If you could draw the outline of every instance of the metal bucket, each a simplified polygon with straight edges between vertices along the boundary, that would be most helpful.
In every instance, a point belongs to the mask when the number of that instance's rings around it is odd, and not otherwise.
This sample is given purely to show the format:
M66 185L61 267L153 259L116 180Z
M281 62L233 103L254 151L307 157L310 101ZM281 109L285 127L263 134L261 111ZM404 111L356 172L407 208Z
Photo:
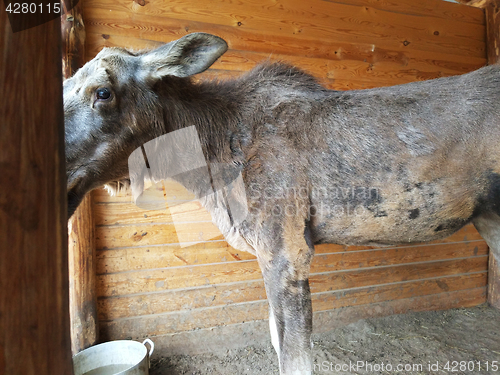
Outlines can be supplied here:
M97 345L84 350L73 357L74 375L149 375L149 362L154 350L154 344L150 339L146 339L143 343L129 340L122 340L112 341ZM148 350L145 344L149 344L150 348L148 352Z

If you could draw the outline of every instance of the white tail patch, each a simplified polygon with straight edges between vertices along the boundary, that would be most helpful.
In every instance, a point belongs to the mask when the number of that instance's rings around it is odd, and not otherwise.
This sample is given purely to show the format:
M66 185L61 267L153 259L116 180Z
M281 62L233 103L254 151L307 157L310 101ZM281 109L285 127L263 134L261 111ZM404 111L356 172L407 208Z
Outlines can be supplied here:
M269 322L271 337L272 344L277 354L279 360L280 354L280 347L278 329L272 307L270 305L269 310Z

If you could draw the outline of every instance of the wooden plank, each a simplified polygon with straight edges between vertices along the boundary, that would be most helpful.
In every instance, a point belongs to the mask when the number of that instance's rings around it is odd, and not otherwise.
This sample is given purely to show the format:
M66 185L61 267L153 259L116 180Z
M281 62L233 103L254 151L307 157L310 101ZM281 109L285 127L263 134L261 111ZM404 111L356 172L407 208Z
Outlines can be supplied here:
M498 62L500 57L500 1L498 0L489 1L485 8L485 14L487 31L486 36L486 44L487 56L488 64L494 64Z
M489 261L488 274L488 303L495 308L500 309L500 263L490 251Z
M149 315L207 307L221 306L231 304L263 300L266 299L266 295L263 281L252 281L254 282L236 283L201 287L194 289L170 291L163 293L153 293L129 296L122 296L103 298L99 298L99 319L103 321L145 315ZM362 305L400 299L482 287L487 286L487 272L417 281L407 282L322 293L316 293L312 295L313 311L320 311L350 306Z
M83 200L78 208L75 212L68 224L68 247L70 283L71 345L73 355L97 343L98 337L97 304L96 287L96 257L94 239L94 225L92 213L92 198L88 194Z
M73 355L95 344L98 339L97 306L95 284L95 274L96 264L94 240L94 227L91 196L88 194L82 201L69 221L68 226L68 243L70 286L70 311L71 333L71 345ZM61 22L63 46L62 45L63 55L62 61L64 78L70 78L85 62L85 29L82 11L82 1L71 0L69 4L72 10L66 10L66 5L63 1L64 13L61 17Z
M404 40L415 49L440 52L445 52L484 57L485 53L484 46L476 41L483 41L485 29L483 25L446 20L428 15L423 23L421 16L405 15L343 4L314 1L314 5L298 1L287 2L286 7L280 4L269 4L261 1L233 3L229 6L225 1L216 2L201 0L194 3L189 0L181 0L165 3L157 0L153 0L144 7L121 0L104 4L95 0L91 0L87 2L87 9L105 9L112 17L113 11L129 12L149 16L158 16L244 28L248 30L266 30L272 34L306 37L312 39L333 39L348 42L372 43L375 37L377 44L386 48L390 46L404 48Z
M314 294L312 296L313 311L322 311L336 309L343 307L374 304L386 301L390 301L409 298L422 297L446 292L448 293L463 290L479 288L484 288L487 284L487 272L468 275L461 275L452 277L438 278L418 281L398 283L387 285L366 287L337 292Z
M189 266L249 260L257 259L252 254L234 249L228 245L224 240L205 242L182 248L178 245L152 246L114 250L106 250L98 251L97 258L97 274L104 274L120 272L124 272L132 270L142 270L175 267Z
M427 16L431 14L435 17L446 19L453 19L457 21L474 23L479 24L484 24L484 13L479 9L463 6L452 2L431 0L420 0L418 1L408 0L325 0L336 3L343 3L351 5L367 6L395 13L410 14L422 16Z
M231 282L242 281L257 280L262 278L260 269L256 260L251 261L243 261L235 263L225 263L199 266L177 267L162 269L131 271L122 273L101 275L97 275L97 292L99 297L163 291L167 290L180 289L215 284L221 284Z
M150 225L133 225L110 227L102 227L96 228L96 250L144 245L167 244L179 243L176 233L174 224L155 224Z
M224 241L214 241L194 245L190 247L181 247L177 245L157 246L150 246L112 250L98 251L97 274L105 274L141 270L209 264L233 262L256 259L252 254L232 248ZM327 272L341 270L416 262L441 260L482 255L488 255L488 247L484 241L470 241L458 243L454 242L441 244L423 244L411 247L374 248L367 250L354 250L354 246L349 247L349 251L341 251L342 247L338 245L328 245L334 251L314 255L311 267L311 273Z
M200 201L192 201L166 209L160 210L146 210L138 207L134 204L114 204L110 205L98 204L94 205L94 215L96 222L96 226L103 226L135 224L173 223L196 222L212 222L211 215L201 205Z
M267 319L268 315L267 301L258 301L247 303L235 304L219 307L207 308L129 318L118 319L100 323L100 333L106 340L115 339L151 337L200 329L241 323L250 321ZM362 305L348 308L351 314L356 320L368 317L379 311L390 311L390 313L402 313L410 310L418 311L474 306L485 302L486 287L436 294L420 297L415 297L366 305ZM335 314L342 314L343 309L330 310ZM328 322L322 322L322 326L328 326ZM316 326L321 325L316 321Z
M428 51L421 51L410 48L384 48L373 43L346 43L332 38L318 39L307 39L301 36L272 35L268 30L247 30L243 28L227 26L162 17L154 17L122 12L112 12L112 16L106 11L96 8L89 10L90 14L87 26L93 38L99 39L103 35L108 35L127 37L131 36L142 39L161 42L167 42L181 37L188 32L209 32L217 35L228 41L232 50L249 51L275 55L296 55L313 58L365 61L372 64L379 62L391 62L401 68L429 71L443 70L458 73L462 73L476 69L486 64L484 57L477 57L443 53L435 50L430 56Z
M445 37L456 37L461 38L468 34L467 38L479 40L484 40L484 23L467 25L469 24L451 18L445 19L435 16L433 10L426 14L424 23L421 16L416 17L410 14L388 12L382 7L374 7L364 4L360 6L337 2L333 3L320 0L312 0L307 3L299 0L292 0L286 2L286 7L290 15L291 19L295 20L296 15L300 15L300 20L304 19L309 22L314 20L316 25L331 27L329 23L333 17L335 21L343 17L351 17L350 21L356 19L356 31L358 32L367 27L367 30L374 29L378 30L389 29L393 32L400 32L405 35L411 35L417 30L421 37L429 37L431 43L435 43L436 36ZM439 36L435 33L439 30ZM348 20L344 18L345 23Z
M169 244L176 244L182 241L182 246L188 246L190 242L194 243L202 241L215 240L221 240L222 236L218 228L211 222L198 222L196 223L164 224L134 225L106 227L100 227L96 228L96 249L109 249L136 246L158 245Z
M63 58L62 56L63 70L63 78L70 78L78 69L84 65L85 61L85 26L83 20L82 5L83 1L69 0L66 2L62 2L63 10L63 14L61 18L62 42ZM72 9L67 10L67 6Z
M100 331L101 337L105 340L112 340L130 338L134 339L139 336L151 337L171 333L177 333L196 329L214 327L254 320L262 320L268 318L268 308L267 301L257 301L248 303L236 304L220 307L190 310L191 311L178 311L170 313L120 319L110 321L100 322Z
M238 262L196 266L177 267L162 269L132 271L114 274L98 275L97 280L97 289L98 297L105 297L190 288L194 287L243 281L258 280L262 278L257 261L250 260ZM413 263L400 265L329 272L325 273L312 273L310 276L311 292L321 292L397 282L430 278L437 275L444 276L486 271L488 260L488 256L478 256L464 259L443 260L435 262Z
M351 270L345 271L320 274L311 274L310 279L311 293L321 292L383 284L414 280L424 279L438 276L448 276L467 273L482 272L487 269L488 256L478 256L473 258L449 260L427 263L419 263L364 269Z
M11 15L14 20L10 25L7 13L3 4L0 8L0 86L1 90L0 113L1 122L0 151L0 360L0 374L42 375L73 374L70 337L66 207L66 177L64 163L64 124L62 104L61 27L59 18L49 21L40 14L32 14L29 19L24 15ZM23 30L29 20L38 26ZM14 25L21 29L14 33Z
M191 310L198 308L220 306L247 302L267 300L263 280L249 282L204 286L193 289L189 289L169 291L161 293L150 293L137 295L100 298L98 302L99 306L99 318L105 321L136 316L159 314L170 312Z
M376 267L401 264L406 264L416 262L428 262L447 259L453 259L484 255L488 255L488 247L485 242L481 241L456 244L425 245L411 248L403 247L405 248L382 249L363 251L358 251L320 255L315 256L311 265L311 273L318 273L370 267Z

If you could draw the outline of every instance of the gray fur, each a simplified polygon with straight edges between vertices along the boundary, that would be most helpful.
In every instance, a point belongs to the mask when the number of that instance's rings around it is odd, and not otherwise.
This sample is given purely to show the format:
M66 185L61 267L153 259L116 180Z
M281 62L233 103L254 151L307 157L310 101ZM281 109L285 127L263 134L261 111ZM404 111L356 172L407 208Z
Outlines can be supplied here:
M70 216L86 192L111 181L128 179L127 160L132 151L158 136L191 125L196 125L207 162L232 164L241 172L246 189L247 219L238 223L232 221L222 194L202 196L195 180L184 179L181 183L198 195L231 246L256 254L263 273L272 314L281 374L309 374L310 358L310 340L312 317L308 280L310 264L316 243L363 244L390 244L429 241L448 236L470 221L483 223L500 212L500 135L499 66L493 65L465 75L378 89L343 92L324 89L311 76L294 67L280 63L265 63L235 80L194 83L189 76L207 68L227 49L222 39L206 34L192 34L155 51L136 54L117 48L104 50L64 84L69 212ZM95 100L98 87L110 87L113 97L106 101ZM489 245L498 250L495 239Z

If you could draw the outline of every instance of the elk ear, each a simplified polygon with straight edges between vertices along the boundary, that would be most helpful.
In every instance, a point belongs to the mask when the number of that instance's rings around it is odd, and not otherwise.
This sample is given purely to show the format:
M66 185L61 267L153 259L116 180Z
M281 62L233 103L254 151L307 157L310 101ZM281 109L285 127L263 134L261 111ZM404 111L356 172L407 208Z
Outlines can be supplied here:
M187 77L204 71L210 67L228 48L227 43L219 37L210 34L202 33L193 33L187 35L176 41L169 43L141 56L142 68L148 72L148 78L155 80L168 75L179 77Z

